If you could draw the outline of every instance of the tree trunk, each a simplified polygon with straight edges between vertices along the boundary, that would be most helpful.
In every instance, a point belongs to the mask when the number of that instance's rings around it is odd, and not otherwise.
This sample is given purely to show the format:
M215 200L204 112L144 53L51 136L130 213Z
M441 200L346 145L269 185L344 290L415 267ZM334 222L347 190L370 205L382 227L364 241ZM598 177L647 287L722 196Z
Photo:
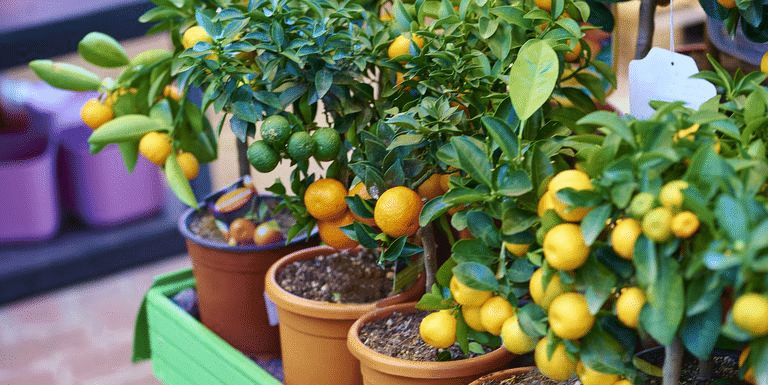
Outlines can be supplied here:
M422 246L424 250L424 254L425 280L426 293L430 292L435 281L435 277L437 269L436 252L436 247L432 224L431 223L426 226L419 229L417 234L421 240Z
M712 378L713 370L714 363L712 358L708 359L699 361L696 379L699 381L706 383L710 383Z
M239 170L239 174L241 177L246 175L250 175L250 166L249 162L247 158L247 146L248 148L247 142L241 142L239 139L235 138L236 144L238 163Z
M682 364L684 349L681 340L676 336L669 345L665 346L665 355L663 367L663 385L679 385L679 381L681 373Z
M638 18L638 32L635 59L641 59L645 57L651 49L653 42L653 36L655 28L654 19L655 16L656 0L641 0Z

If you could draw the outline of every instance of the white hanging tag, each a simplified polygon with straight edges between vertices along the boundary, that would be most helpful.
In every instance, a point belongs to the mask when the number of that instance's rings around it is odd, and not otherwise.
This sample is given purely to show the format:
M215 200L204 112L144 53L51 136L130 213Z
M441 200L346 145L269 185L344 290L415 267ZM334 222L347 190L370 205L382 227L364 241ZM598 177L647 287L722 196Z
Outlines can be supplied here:
M265 302L268 319L270 326L277 326L279 323L278 316L278 312L276 304L270 299L266 291L263 294Z
M650 107L649 102L655 100L672 102L677 101L684 101L689 108L698 109L701 104L715 96L716 92L715 86L703 79L691 79L690 76L699 72L695 62L691 57L660 48L653 47L644 59L632 60L629 65L629 81L630 113L639 119L649 119L655 111Z

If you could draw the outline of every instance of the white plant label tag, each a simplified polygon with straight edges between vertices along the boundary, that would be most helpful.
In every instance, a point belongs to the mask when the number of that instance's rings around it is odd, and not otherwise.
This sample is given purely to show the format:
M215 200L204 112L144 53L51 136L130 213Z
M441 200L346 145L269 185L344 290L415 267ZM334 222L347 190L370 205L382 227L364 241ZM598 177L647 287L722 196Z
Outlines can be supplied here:
M270 299L266 291L263 294L265 302L268 319L270 326L276 326L279 324L277 307L275 303Z
M716 95L715 86L703 79L693 79L689 78L700 71L691 57L660 48L653 47L644 59L632 60L629 65L629 83L630 113L638 119L649 119L655 111L650 107L649 102L655 100L671 102L678 101L684 101L689 108L698 109L702 104Z

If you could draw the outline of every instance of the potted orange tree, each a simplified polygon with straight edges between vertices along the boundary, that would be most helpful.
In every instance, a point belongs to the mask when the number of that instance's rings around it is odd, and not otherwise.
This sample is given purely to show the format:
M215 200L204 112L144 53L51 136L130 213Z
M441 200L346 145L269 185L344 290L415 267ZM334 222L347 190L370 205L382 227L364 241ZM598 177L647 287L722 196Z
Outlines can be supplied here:
M696 75L714 82L723 93L695 111L679 103L655 102L656 115L644 121L608 112L595 112L578 121L582 134L563 136L563 149L569 148L558 163L543 162L550 175L534 185L536 199L518 202L512 213L489 222L476 239L457 242L453 249L454 273L460 282L442 283L451 290L449 301L439 289L421 299L423 304L458 312L468 328L478 331L498 328L505 347L516 353L534 352L535 363L541 372L552 379L565 380L576 373L584 384L629 384L648 377L640 371L660 376L662 384L679 384L685 350L700 361L698 376L712 382L712 358L716 345L743 347L737 377L716 380L731 384L741 379L754 384L768 383L765 316L768 306L765 284L762 229L768 216L765 205L766 161L762 111L767 89L758 85L766 76L758 73L730 76L713 60L714 71ZM665 347L662 367L656 367L637 355L640 335ZM533 244L523 256L516 256L518 248L499 237L512 224L529 233L527 241ZM492 214L493 200L482 200L467 210L475 216ZM495 294L522 306L491 311ZM486 164L486 172L508 166L515 159L503 156ZM475 189L494 188L475 179L467 186ZM477 172L464 163L455 165L466 173ZM520 207L529 208L523 217Z

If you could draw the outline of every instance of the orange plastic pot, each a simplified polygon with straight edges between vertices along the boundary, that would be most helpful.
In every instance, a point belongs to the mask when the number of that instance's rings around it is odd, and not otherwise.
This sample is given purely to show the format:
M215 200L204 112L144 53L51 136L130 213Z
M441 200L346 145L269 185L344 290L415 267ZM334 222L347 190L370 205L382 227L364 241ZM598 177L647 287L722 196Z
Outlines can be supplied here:
M514 376L521 375L529 371L535 370L535 367L532 366L528 367L522 367L503 370L486 375L470 383L469 385L481 385L489 381L493 380L500 381L508 379Z
M276 274L285 266L295 261L309 259L322 255L334 253L335 249L325 246L319 246L298 251L284 257L269 269L266 279L266 291L271 300L277 305L284 377L285 385L358 385L363 383L358 360L347 350L346 340L349 329L360 316L372 310L392 304L418 299L424 291L423 284L418 283L401 293L369 304L340 304L309 300L294 295L283 289L276 281Z
M426 362L412 361L395 358L376 352L363 344L359 337L359 330L365 324L386 317L393 312L413 312L418 311L415 307L416 302L393 305L367 313L358 319L349 330L347 342L350 353L360 360L364 385L465 385L485 374L499 370L509 364L514 355L502 347L494 351L481 356L461 360L437 362Z
M316 236L309 241L304 237L296 239L289 246L279 243L263 246L248 245L232 246L222 243L209 241L198 236L188 229L195 212L189 208L180 219L179 228L186 240L187 250L192 262L198 299L200 319L202 323L234 347L247 355L278 354L280 350L278 328L269 324L264 297L264 283L266 273L271 265L287 254L318 243ZM259 199L274 199L266 196Z

